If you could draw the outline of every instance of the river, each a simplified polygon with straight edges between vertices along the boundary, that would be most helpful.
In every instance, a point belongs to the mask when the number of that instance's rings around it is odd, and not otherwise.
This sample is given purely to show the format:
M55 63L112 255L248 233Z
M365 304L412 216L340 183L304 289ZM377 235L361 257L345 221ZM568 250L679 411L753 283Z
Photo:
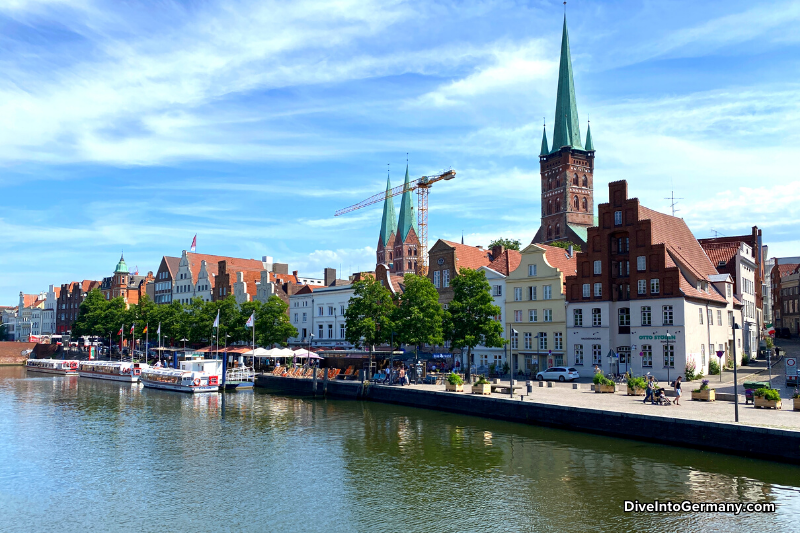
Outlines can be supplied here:
M19 367L0 367L0 531L72 532L119 531L417 532L508 531L740 531L744 530L797 531L800 523L800 467L671 447L375 403L272 396L260 391L193 396L77 377L44 377ZM742 515L686 512L652 514L623 512L623 500L768 502L777 504L777 513Z

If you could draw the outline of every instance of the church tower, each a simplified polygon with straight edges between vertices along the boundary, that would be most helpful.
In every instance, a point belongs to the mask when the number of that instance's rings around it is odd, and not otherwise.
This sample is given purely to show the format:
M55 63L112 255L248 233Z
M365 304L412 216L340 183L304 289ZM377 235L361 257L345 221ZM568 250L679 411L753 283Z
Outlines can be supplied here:
M588 124L585 146L581 140L566 19L565 15L563 26L556 106L552 146L548 147L546 128L543 132L540 156L541 192L541 225L532 243L545 243L557 241L567 241L582 245L586 243L588 228L594 225L593 181L594 159L594 148Z
M393 197L389 196L391 188L390 178L387 176L386 196L383 209L383 214L380 233L377 248L377 265L386 264L391 272L393 272L393 251L397 230L397 221Z
M394 245L394 258L391 272L398 274L416 273L418 256L419 244L417 225L417 218L415 212L410 185L409 173L407 164L404 185L404 191L402 197L396 235Z

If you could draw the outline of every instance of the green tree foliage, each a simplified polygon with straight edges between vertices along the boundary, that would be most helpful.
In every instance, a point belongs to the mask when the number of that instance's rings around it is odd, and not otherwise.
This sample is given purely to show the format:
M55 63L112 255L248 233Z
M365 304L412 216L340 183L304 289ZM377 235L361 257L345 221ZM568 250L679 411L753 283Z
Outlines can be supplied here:
M355 346L368 348L371 353L373 345L383 343L390 337L392 329L391 317L394 306L391 293L370 275L365 278L353 284L354 293L345 312L346 333L344 338Z
M518 250L520 249L520 241L515 239L498 238L492 241L489 245L490 249L495 246L499 245L503 246L507 249Z
M6 340L7 330L7 328L5 324L0 324L0 340Z
M440 345L444 343L443 328L443 310L438 301L438 292L429 278L412 274L405 274L404 279L405 289L399 298L399 302L392 314L392 320L396 334L395 338L402 343L419 347L423 344Z
M495 305L490 292L490 286L483 271L462 268L452 282L454 297L445 314L445 326L446 336L456 348L467 348L467 363L466 374L469 378L469 364L474 347L478 345L489 347L502 347L505 342L502 336L504 326L494 318L501 314L501 308Z
M108 307L108 302L99 289L94 289L87 294L80 306L79 315L73 325L72 332L73 336L94 335L108 337L110 330L108 325L106 316Z
M570 241L558 241L556 242L551 242L547 244L549 245L566 249L572 246L574 252L581 252L581 246Z
M256 314L255 328L256 330L256 339L261 345L266 346L277 344L285 346L289 337L294 337L298 335L298 331L291 323L287 313L288 305L277 296L272 295L263 305L261 302L253 302L260 305L255 308ZM251 315L244 313L245 321Z

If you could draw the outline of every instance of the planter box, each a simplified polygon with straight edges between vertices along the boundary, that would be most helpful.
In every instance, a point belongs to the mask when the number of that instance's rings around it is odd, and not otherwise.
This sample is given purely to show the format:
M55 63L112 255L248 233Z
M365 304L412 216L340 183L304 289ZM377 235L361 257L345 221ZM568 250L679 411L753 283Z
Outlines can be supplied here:
M793 401L793 410L798 411L800 411L800 398L794 398Z
M448 382L446 382L445 385L446 387L446 391L459 392L463 392L463 384L453 385L452 385Z
M709 401L715 401L715 389L707 389L706 390L702 390L698 392L692 391L692 400Z
M769 408L782 409L781 400L768 400L758 397L754 397L754 406L757 408Z
M597 384L593 386L596 393L614 393L615 391L615 385L601 385Z
M472 386L472 394L478 394L487 395L491 394L491 384L482 384L478 385L474 384Z
M629 387L627 387L627 395L630 396L644 396L645 394L645 389L643 388L639 388L637 387L633 389Z

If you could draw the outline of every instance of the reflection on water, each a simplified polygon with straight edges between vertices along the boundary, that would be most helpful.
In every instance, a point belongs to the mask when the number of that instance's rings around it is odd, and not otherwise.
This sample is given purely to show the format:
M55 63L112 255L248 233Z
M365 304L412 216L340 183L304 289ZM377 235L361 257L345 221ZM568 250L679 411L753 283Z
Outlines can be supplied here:
M0 530L27 531L216 531L459 531L664 530L665 515L623 514L622 500L762 501L778 503L778 515L732 515L671 514L668 530L794 529L800 516L800 468L720 455L380 404L282 397L256 392L192 395L147 389L134 385L74 377L41 377L16 367L0 369Z

